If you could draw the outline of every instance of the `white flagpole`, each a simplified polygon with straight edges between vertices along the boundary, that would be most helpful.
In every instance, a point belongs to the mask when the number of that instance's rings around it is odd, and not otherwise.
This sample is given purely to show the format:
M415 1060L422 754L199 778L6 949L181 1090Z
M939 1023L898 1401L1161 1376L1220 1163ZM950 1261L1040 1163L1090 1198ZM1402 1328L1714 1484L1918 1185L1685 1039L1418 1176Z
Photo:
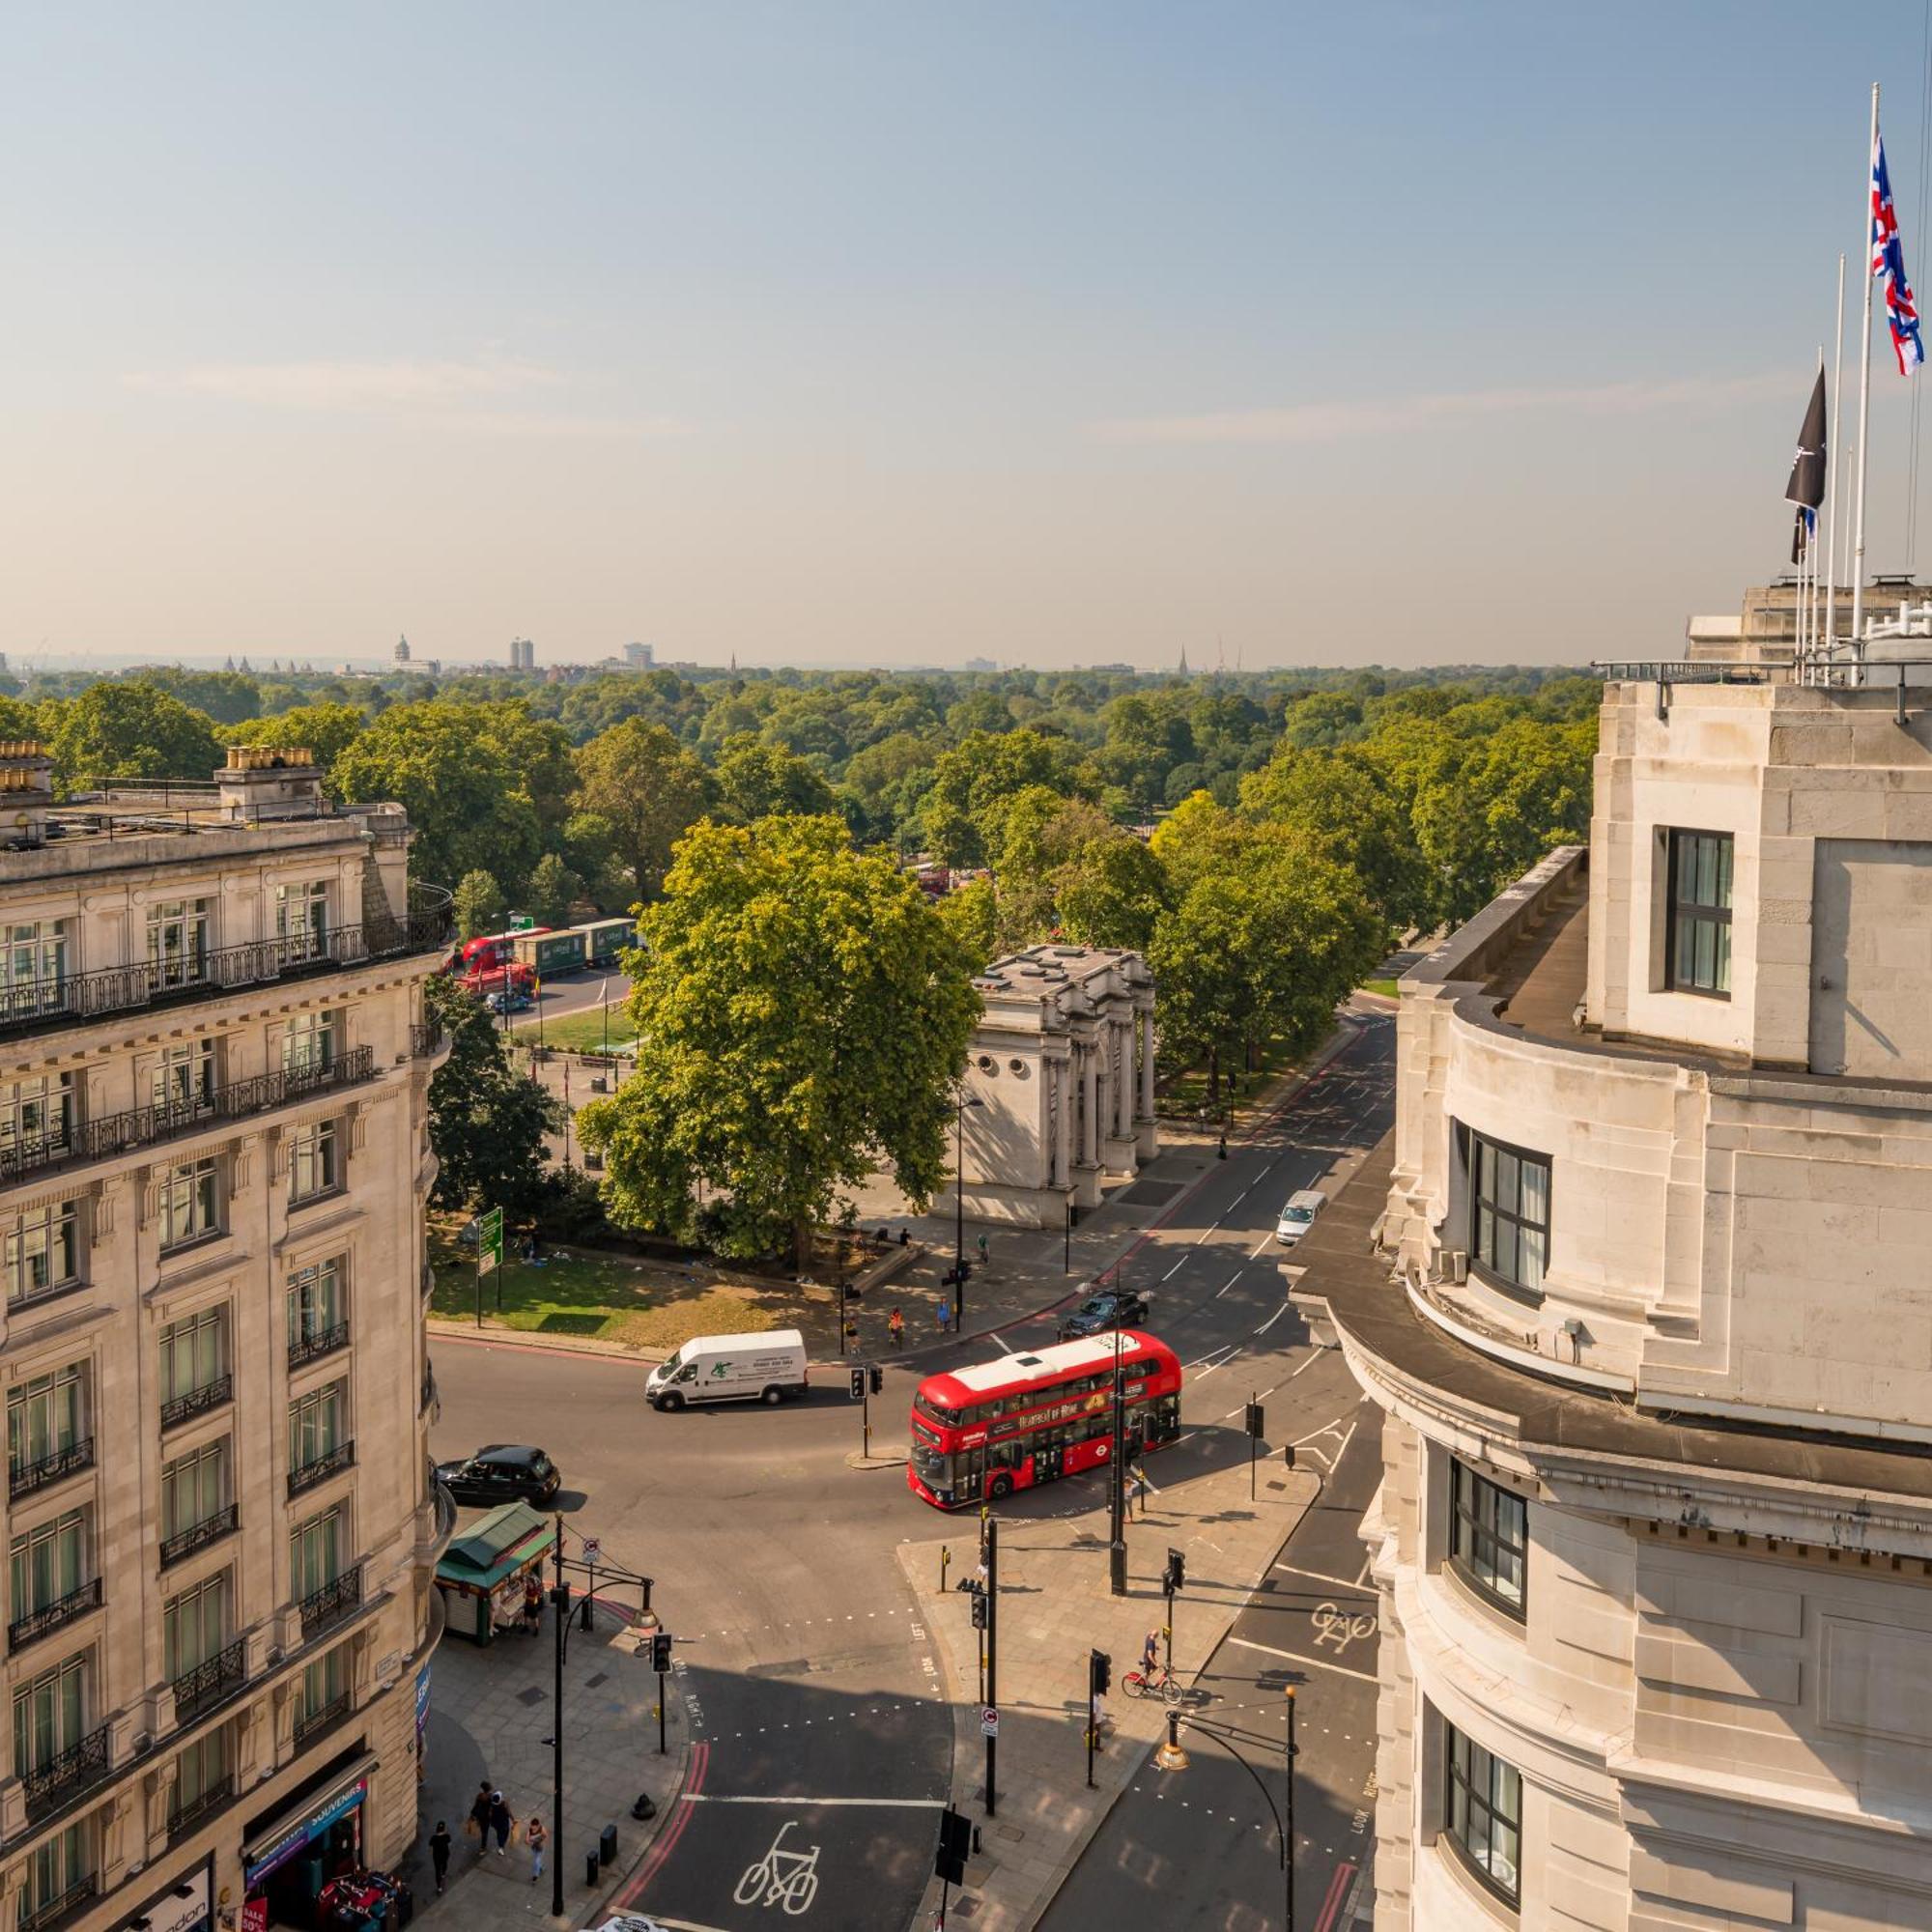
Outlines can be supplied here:
M1838 580L1841 526L1838 493L1838 444L1843 433L1842 412L1845 257L1841 252L1838 259L1836 335L1833 363L1833 391L1831 421L1828 432L1828 498L1830 506L1829 533L1826 555L1828 578L1826 596L1825 637L1828 654L1835 639L1835 590Z
M1809 568L1810 583L1807 611L1808 644L1815 651L1821 636L1822 595L1818 568L1819 539L1823 529L1821 509L1813 509L1807 532L1806 557ZM1818 348L1818 378L1822 382L1825 367L1823 351L1821 343ZM1826 431L1828 464L1831 433L1828 420Z
M1871 232L1871 168L1878 142L1880 88L1875 82L1871 91L1870 140L1868 147L1863 220L1863 327L1861 351L1859 460L1855 491L1852 598L1852 622L1853 657L1859 656L1863 621L1865 489L1868 466L1868 419L1872 314Z

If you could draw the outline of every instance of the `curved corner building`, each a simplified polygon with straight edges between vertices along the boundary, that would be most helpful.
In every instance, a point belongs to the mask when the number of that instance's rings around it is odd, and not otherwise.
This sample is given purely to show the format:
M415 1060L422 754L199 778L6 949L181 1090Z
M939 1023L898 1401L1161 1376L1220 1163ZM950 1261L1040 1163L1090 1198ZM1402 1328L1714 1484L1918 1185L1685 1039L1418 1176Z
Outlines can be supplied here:
M1382 1219L1299 1282L1296 1296L1385 1411L1383 1486L1365 1525L1382 1606L1376 1873L1378 1932L1474 1932L1503 1926L1626 1932L1932 1927L1932 720L1918 691L1818 689L1735 668L1724 682L1664 681L1606 687L1590 846L1556 851L1404 979L1397 1116Z

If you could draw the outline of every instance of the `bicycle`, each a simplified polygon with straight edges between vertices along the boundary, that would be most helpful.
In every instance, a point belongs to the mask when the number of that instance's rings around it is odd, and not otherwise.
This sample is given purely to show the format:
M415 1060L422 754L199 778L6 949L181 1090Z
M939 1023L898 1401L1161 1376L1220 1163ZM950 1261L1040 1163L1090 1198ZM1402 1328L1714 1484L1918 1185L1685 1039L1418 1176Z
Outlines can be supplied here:
M1184 1699L1184 1687L1168 1666L1162 1663L1151 1678L1139 1668L1130 1669L1123 1674L1121 1682L1128 1693L1137 1697L1158 1695L1169 1708L1178 1708Z

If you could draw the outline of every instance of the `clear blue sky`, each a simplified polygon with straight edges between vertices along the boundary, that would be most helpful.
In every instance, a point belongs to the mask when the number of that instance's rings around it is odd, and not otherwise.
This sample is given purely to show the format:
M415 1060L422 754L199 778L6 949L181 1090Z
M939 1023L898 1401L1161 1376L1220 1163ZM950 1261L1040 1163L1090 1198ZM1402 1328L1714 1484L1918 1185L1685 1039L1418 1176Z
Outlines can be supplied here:
M542 664L650 639L667 658L873 662L1420 662L1671 654L1690 610L1726 610L1786 556L1781 490L1817 345L1830 347L1836 251L1858 247L1868 83L1878 78L1910 272L1932 300L1918 194L1924 0L1837 11L1780 4L1085 4L689 0L683 5L90 8L15 10L0 72L0 176L7 184L0 648L24 654L381 656L404 630L420 655L472 659L530 634ZM1869 560L1903 568L1907 398L1877 325Z

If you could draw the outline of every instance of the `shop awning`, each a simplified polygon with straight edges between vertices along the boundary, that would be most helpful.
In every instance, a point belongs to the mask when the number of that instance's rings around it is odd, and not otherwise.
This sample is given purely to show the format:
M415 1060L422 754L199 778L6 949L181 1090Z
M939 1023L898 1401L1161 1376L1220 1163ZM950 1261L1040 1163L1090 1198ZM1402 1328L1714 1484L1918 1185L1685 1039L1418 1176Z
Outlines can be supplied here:
M552 1523L525 1503L514 1501L498 1506L450 1542L436 1569L437 1582L477 1591L487 1591L547 1553L554 1542Z
M364 1801L370 1775L380 1762L375 1753L366 1753L330 1781L325 1790L301 1800L254 1835L242 1849L245 1884L251 1887Z

